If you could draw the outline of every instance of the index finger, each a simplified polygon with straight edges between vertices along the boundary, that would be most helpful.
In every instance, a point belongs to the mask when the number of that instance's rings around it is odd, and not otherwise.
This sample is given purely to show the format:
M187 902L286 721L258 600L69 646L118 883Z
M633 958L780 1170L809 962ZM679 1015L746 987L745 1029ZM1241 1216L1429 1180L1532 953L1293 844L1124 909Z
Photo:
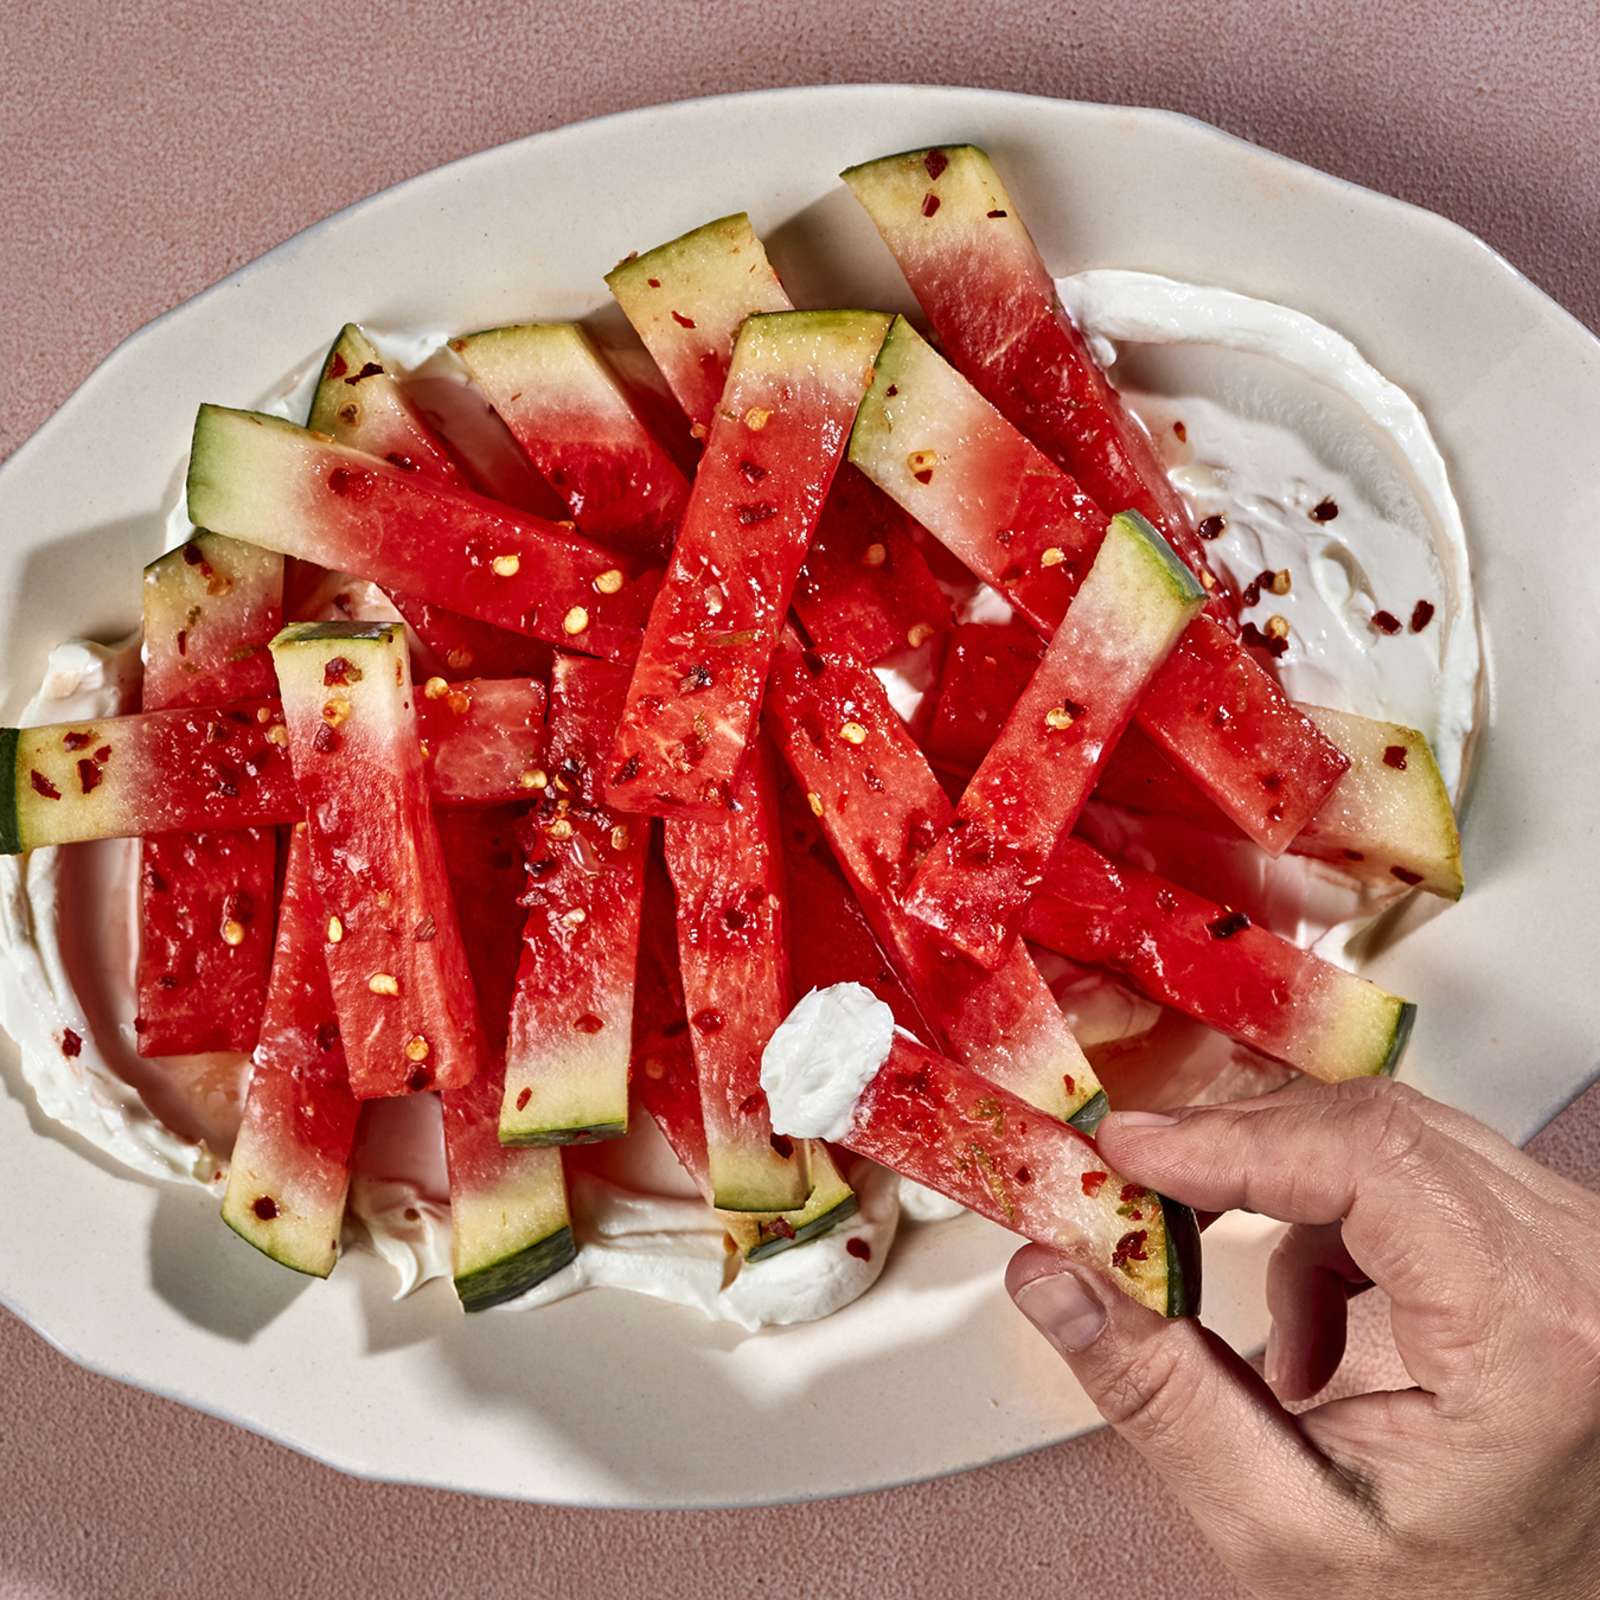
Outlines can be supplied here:
M1493 1303L1502 1303L1515 1259L1513 1215L1493 1195L1505 1180L1482 1156L1440 1130L1423 1114L1427 1101L1404 1086L1372 1081L1331 1086L1319 1093L1282 1093L1241 1106L1190 1108L1167 1120L1140 1113L1108 1115L1096 1135L1107 1158L1129 1177L1194 1207L1217 1211L1242 1208L1295 1224L1341 1224L1345 1245L1358 1265L1394 1301L1395 1335L1415 1380L1435 1392L1472 1374Z

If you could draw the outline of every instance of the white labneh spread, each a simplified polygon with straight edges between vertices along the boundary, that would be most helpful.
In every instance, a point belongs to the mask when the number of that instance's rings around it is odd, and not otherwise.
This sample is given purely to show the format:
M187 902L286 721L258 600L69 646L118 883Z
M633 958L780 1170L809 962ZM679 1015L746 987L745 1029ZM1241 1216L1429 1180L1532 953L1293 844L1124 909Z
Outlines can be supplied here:
M1263 574L1290 573L1288 593L1265 586L1243 620L1289 634L1280 674L1294 698L1415 726L1425 733L1458 800L1478 703L1479 649L1465 536L1441 455L1418 408L1336 331L1281 305L1142 273L1101 270L1059 280L1064 300L1154 438L1173 481L1210 534L1209 557L1242 590ZM134 1049L137 841L109 841L0 860L0 1022L20 1046L24 1076L46 1117L134 1171L220 1190L248 1069L239 1055L141 1062ZM698 1198L646 1117L626 1139L575 1154L568 1167L578 1260L515 1304L537 1307L591 1285L631 1289L749 1329L827 1316L865 1291L881 1270L901 1218L932 1222L958 1213L950 1201L861 1161L848 1170L860 1211L825 1237L751 1265L728 1252L720 1219ZM1106 849L1146 866L1183 854L1214 898L1246 898L1276 930L1346 961L1350 940L1394 894L1354 886L1327 867L1188 832L1183 826L1091 806L1080 830ZM394 1269L399 1295L449 1274L449 1212L434 1097L369 1107L358 1146L347 1245L372 1247ZM838 1138L860 1091L889 1052L894 1023L887 1007L856 985L807 995L769 1044L762 1071L776 1126L797 1136ZM1041 954L1041 969L1087 1044L1136 1048L1170 1030L1163 1049L1181 1049L1186 1069L1169 1080L1200 1097L1261 1087L1277 1070L1206 1030L1176 1020L1113 981ZM72 641L55 650L25 723L107 716L135 704L139 668L136 642L109 648ZM418 403L442 403L456 378L440 366L443 337L414 333L378 339L388 361L420 372ZM897 710L910 718L935 679L932 646L879 668ZM330 615L393 615L370 584L330 584ZM262 408L301 418L320 362ZM1003 621L1009 608L983 589L965 615ZM181 500L164 521L169 546L190 534Z
M860 983L843 983L809 993L796 1005L765 1046L761 1066L761 1086L767 1097L774 1131L796 1137L839 1141L848 1133L856 1100L889 1055L896 1026L891 1008Z

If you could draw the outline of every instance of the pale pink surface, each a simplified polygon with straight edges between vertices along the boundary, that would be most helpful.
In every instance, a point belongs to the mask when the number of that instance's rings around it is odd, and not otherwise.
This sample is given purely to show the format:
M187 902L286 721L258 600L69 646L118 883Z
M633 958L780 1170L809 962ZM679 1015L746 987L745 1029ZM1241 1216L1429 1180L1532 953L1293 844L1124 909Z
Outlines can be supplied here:
M0 40L0 370L6 374L0 454L15 448L125 334L319 217L390 183L486 145L597 113L717 91L816 81L944 81L1182 109L1314 165L1440 210L1481 234L1591 326L1600 330L1600 170L1591 157L1600 111L1600 25L1593 0L1430 0L1397 9L1390 0L1119 0L1118 4L1004 0L820 0L792 7L700 0L596 0L560 11L503 0L333 8L290 0L269 11L234 0L65 0L10 9ZM1197 1537L1119 1442L1102 1434L992 1469L845 1502L731 1513L596 1514L493 1502L351 1481L228 1425L81 1372L9 1317L0 1324L0 1596L301 1595L717 1597L768 1593L891 1600L971 1593L1199 1600L1235 1593ZM1568 1176L1600 1184L1600 1089L1565 1113L1533 1148ZM1348 1385L1400 1381L1380 1304L1360 1308Z

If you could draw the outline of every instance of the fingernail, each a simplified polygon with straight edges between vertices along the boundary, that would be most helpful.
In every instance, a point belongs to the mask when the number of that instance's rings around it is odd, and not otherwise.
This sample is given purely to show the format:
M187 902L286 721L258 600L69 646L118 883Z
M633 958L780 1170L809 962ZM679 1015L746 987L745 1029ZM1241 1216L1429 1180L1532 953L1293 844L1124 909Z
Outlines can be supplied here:
M1268 1385L1276 1391L1280 1387L1285 1376L1285 1356L1277 1326L1275 1324L1270 1327L1265 1349L1263 1364L1263 1376Z
M1031 1280L1016 1292L1015 1303L1032 1324L1062 1353L1078 1353L1092 1344L1106 1326L1107 1314L1103 1303L1070 1272L1064 1272Z
M1147 1128L1174 1126L1181 1119L1164 1113L1136 1110L1109 1112L1108 1117L1114 1117L1118 1127Z

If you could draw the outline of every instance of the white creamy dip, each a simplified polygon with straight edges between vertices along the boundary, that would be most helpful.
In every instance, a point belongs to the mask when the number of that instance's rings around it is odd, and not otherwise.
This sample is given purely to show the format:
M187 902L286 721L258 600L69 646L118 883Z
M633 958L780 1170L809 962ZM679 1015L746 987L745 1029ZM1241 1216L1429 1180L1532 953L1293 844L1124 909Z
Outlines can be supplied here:
M1425 732L1458 799L1476 710L1479 656L1465 537L1442 460L1421 413L1340 335L1290 308L1142 273L1097 270L1059 281L1064 299L1156 440L1173 480L1198 517L1223 517L1227 526L1208 548L1214 563L1241 585L1262 571L1289 570L1293 586L1245 613L1260 626L1280 614L1291 630L1281 676L1294 697L1413 725ZM20 1046L24 1075L46 1116L135 1172L220 1189L248 1064L237 1055L142 1063L133 1048L137 841L112 841L0 860L0 1021ZM515 1304L537 1306L590 1286L629 1288L749 1329L825 1316L864 1292L882 1269L900 1217L931 1222L960 1212L944 1198L860 1161L849 1170L861 1211L824 1238L750 1266L727 1254L720 1222L695 1194L648 1119L625 1140L574 1155L569 1175L579 1260ZM1265 904L1268 924L1347 962L1349 939L1393 896L1355 887L1328 868L1193 834L1189 829L1091 806L1082 831L1106 847L1149 866L1182 855L1196 887ZM420 1096L368 1108L358 1146L347 1245L372 1247L395 1271L399 1295L449 1273L449 1218L435 1099ZM59 646L24 722L106 716L131 704L138 680L137 647ZM1141 1041L1174 1019L1113 981L1045 955L1040 964L1079 1035L1090 1047ZM1166 1043L1192 1056L1197 1094L1270 1082L1275 1070L1194 1025ZM421 402L446 410L458 377L438 335L414 333L377 340L394 365L417 367ZM867 1007L840 1028L830 1061L852 1102L888 1048ZM924 648L880 670L898 710L909 719L933 683L933 653ZM262 408L293 418L304 416L320 361ZM341 614L393 615L374 587L340 581ZM840 1106L823 1117L819 1077L801 1120L833 1129ZM1006 603L983 590L967 615L1003 621ZM191 532L180 500L164 523L169 547ZM1435 607L1428 627L1409 629L1418 600ZM1379 610L1402 623L1392 637L1372 628ZM84 904L108 909L88 923L73 913ZM1311 517L1325 502L1338 506L1334 518Z

